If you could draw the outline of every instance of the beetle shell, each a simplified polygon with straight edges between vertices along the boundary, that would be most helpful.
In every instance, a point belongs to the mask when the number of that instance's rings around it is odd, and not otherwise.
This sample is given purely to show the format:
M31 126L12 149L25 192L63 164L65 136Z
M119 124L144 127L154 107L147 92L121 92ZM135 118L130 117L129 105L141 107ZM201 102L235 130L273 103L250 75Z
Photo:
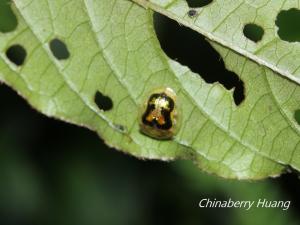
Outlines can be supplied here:
M170 88L162 88L154 91L149 95L147 100L144 105L140 118L140 128L141 132L153 138L158 139L171 139L176 134L178 126L178 105L176 93Z

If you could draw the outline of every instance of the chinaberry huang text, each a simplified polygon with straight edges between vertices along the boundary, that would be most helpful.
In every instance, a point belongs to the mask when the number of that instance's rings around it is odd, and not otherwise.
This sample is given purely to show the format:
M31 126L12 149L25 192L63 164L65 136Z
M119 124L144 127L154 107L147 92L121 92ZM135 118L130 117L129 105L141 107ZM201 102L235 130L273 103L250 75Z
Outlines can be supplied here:
M263 199L259 199L255 201L239 201L233 200L230 198L227 200L220 200L214 199L204 198L199 201L199 207L202 208L239 208L247 210L249 210L254 207L259 208L279 208L283 210L288 210L290 206L291 202L292 201L288 201L276 200L278 201Z

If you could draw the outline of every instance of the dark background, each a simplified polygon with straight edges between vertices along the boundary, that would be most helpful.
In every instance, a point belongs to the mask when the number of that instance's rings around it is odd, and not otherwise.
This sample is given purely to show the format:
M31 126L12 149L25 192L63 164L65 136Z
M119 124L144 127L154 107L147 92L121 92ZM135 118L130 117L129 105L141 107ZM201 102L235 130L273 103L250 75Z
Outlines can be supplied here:
M300 224L300 219L298 213L300 204L298 191L300 184L297 173L284 174L281 178L252 182L225 180L202 172L189 162L183 161L168 163L156 161L141 161L112 149L108 148L96 134L85 129L43 116L30 107L26 102L7 86L0 84L0 224L35 224L88 225L101 224L122 225L183 224L187 225L204 224L240 225L267 224ZM224 64L217 54L203 37L177 25L156 14L156 30L162 46L168 55L204 75L207 82L220 82L228 89L242 86L233 74L224 68ZM200 209L197 204L202 198L244 200L257 200L262 197L271 200L292 200L291 207L286 211L279 209L252 209L248 211L241 209ZM0 30L9 29L15 23L6 6L8 0L0 0ZM183 48L175 48L182 38L189 40L190 45ZM243 101L243 88L235 94ZM199 68L197 62L204 62L205 67ZM213 74L227 74L224 79ZM197 55L196 49L201 49L202 55Z

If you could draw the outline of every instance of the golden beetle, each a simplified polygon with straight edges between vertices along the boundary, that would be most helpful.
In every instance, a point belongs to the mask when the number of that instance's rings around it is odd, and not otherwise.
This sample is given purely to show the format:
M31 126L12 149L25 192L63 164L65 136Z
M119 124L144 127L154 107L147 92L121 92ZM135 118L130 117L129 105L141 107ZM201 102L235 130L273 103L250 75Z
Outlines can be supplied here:
M140 120L140 128L141 132L153 138L160 139L170 139L176 134L178 126L178 106L176 94L171 88L167 87L165 88L161 88L156 90L152 92L147 100L143 106L142 114Z

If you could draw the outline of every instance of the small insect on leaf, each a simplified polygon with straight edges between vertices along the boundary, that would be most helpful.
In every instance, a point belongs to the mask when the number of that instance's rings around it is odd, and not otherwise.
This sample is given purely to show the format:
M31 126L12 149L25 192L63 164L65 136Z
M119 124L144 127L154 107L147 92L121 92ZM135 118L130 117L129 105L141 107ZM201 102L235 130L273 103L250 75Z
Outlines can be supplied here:
M177 97L174 91L170 88L162 88L156 90L152 92L149 96L143 107L142 114L140 120L140 128L141 132L153 138L160 139L171 139L175 135L178 130L178 108Z

